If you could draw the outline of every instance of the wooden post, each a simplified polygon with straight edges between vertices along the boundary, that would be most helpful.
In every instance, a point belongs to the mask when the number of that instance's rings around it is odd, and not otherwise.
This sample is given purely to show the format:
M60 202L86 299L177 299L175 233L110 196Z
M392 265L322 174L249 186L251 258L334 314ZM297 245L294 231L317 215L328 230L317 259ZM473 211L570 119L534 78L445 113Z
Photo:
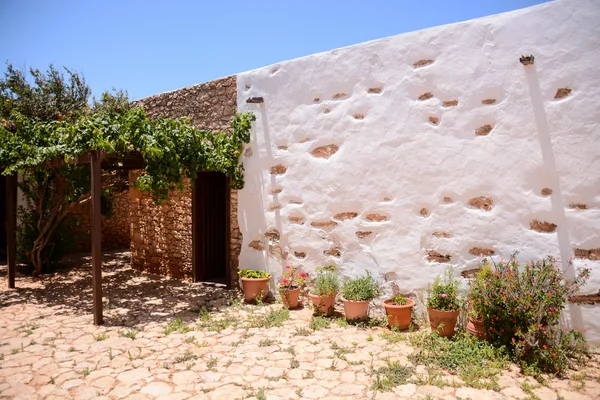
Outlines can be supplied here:
M91 216L92 262L93 309L94 319L94 325L103 325L102 282L101 259L102 258L101 245L101 192L102 188L101 179L101 157L98 151L94 151L91 155L91 207L92 205Z
M11 289L15 288L16 251L16 222L17 200L17 173L6 176L6 226L7 234L6 238L7 246L8 285Z
M198 282L201 280L200 271L198 263L198 253L197 249L198 245L198 232L197 234L198 226L197 220L198 216L198 206L197 183L199 176L198 172L196 178L191 188L192 194L192 250L192 278L193 282Z

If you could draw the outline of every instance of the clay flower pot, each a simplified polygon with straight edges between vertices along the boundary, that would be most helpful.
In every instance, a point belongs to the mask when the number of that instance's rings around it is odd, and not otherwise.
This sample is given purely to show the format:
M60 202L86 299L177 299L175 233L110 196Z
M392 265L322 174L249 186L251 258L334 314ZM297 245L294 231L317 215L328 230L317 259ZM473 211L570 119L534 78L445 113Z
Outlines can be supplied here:
M301 290L299 286L298 288L292 289L280 289L279 291L284 305L289 308L292 309L297 307L299 302L299 295Z
M242 282L242 286L246 302L252 302L256 300L261 295L261 301L265 299L269 291L269 285L270 277L266 278L240 278Z
M327 315L332 315L334 311L335 299L336 295L328 296L320 296L310 293L309 292L309 297L310 297L314 306L315 310L317 310L321 313Z
M466 329L470 334L478 338L479 339L486 339L486 332L483 321L482 320L478 320L471 317L469 317Z
M461 310L453 311L442 311L429 308L428 309L429 318L432 331L437 333L441 336L445 337L449 337L453 336L457 320Z
M342 297L346 319L351 321L360 320L364 320L368 318L369 306L370 301L358 301L348 300Z
M383 303L387 315L388 325L391 328L395 328L401 330L408 329L412 320L412 309L415 305L415 301L410 299L405 299L407 304L401 305L392 304L392 299L386 299Z

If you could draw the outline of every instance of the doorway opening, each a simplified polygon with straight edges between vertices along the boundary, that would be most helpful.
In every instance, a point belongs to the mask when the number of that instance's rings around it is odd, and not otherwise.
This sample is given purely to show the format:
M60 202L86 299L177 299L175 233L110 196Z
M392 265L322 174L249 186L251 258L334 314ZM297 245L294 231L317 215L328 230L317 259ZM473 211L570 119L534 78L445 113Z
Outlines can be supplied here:
M193 210L192 214L193 278L194 282L215 282L230 286L230 195L229 180L225 174L212 171L203 171L198 173L193 190L192 198Z

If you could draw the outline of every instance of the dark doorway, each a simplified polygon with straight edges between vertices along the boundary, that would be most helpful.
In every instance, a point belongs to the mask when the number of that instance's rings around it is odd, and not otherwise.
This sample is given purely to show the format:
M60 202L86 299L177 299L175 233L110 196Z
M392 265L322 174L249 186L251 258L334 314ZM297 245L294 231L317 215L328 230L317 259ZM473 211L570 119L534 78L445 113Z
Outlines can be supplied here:
M6 229L6 178L4 175L0 175L0 263L4 263L6 260L6 252L7 248L6 235L7 234Z
M230 199L230 191L227 176L222 173L209 171L199 172L194 186L192 199L193 207L192 217L193 221L193 281L206 281L223 283L229 286L230 282L230 215L229 211Z

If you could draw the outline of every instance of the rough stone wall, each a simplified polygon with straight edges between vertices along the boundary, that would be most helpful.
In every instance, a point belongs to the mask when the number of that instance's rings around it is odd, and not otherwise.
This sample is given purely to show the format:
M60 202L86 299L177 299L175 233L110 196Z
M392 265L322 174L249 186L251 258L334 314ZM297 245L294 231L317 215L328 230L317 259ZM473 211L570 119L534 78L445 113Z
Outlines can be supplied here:
M130 176L131 189L130 194L132 237L131 241L132 259L132 266L142 270L190 279L191 275L192 237L191 194L188 183L184 192L172 193L168 200L159 206L153 204L150 194L135 189L132 184L134 179L139 175L140 171L131 171ZM188 117L196 128L211 130L216 132L229 131L237 109L236 77L232 76L213 81L153 96L139 100L134 104L143 107L149 117ZM230 207L231 217L231 270L232 282L237 282L238 259L242 238L237 222L237 192L232 190Z
M108 218L102 217L102 251L129 248L130 244L130 221L128 185L128 179L121 174L114 171L104 171L102 176L103 188L110 184L114 184L113 201L111 214ZM76 229L76 236L77 241L73 248L73 252L87 252L91 251L91 238L90 234L91 224L91 202L87 202L75 209L72 215L78 219L79 223Z
M515 12L409 33L284 62L238 75L238 110L255 112L257 119L245 156L246 186L239 193L239 218L244 239L239 268L265 269L279 277L285 264L295 264L311 274L318 265L337 263L343 278L364 274L366 268L383 279L387 295L397 291L407 294L424 288L443 270L451 265L457 277L477 267L483 256L500 257L522 249L520 259L538 259L550 253L566 260L575 255L574 266L593 266L592 276L582 294L598 294L600 283L600 124L596 100L600 95L597 52L600 35L600 7L592 0L555 1ZM590 340L600 342L600 307L572 304L568 316L576 327L586 326ZM264 104L246 104L249 97L264 97ZM574 269L565 263L568 276Z

